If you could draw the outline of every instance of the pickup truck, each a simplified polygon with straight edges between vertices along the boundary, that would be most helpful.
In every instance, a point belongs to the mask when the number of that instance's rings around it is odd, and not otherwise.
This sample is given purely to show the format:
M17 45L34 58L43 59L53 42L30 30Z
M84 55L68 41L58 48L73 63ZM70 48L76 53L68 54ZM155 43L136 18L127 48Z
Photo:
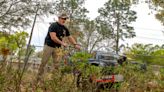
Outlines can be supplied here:
M94 58L90 58L89 61L89 62L91 65L100 66L106 67L107 66L119 66L117 65L124 63L122 62L126 61L126 57L125 56L121 56L115 53L111 52L104 52L98 51L96 52L95 53Z

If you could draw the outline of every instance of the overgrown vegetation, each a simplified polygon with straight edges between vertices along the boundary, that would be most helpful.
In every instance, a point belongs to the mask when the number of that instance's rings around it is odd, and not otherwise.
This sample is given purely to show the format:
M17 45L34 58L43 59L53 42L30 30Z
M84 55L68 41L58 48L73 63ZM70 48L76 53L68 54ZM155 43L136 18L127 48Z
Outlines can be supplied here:
M164 56L163 58L164 54L164 47L162 46L157 46L159 45L154 46L151 44L144 45L142 44L135 44L130 48L126 48L125 54L126 52L127 56L127 57L133 61L145 63L150 64L160 65L164 66L164 62L163 62L164 60Z
M83 56L83 58L80 56L85 53L77 53L79 54L75 55L74 60L80 60L75 56L80 57L81 57L81 61L77 61L75 66L68 66L71 67L76 67L82 74L81 87L77 87L76 78L78 77L71 72L63 71L62 73L63 68L67 68L69 67L67 66L61 66L61 67L58 71L46 72L44 76L45 76L43 81L39 83L39 87L35 90L37 92L47 91L45 92L65 92L69 91L74 92L79 92L83 91L88 92L92 92L96 91L97 87L95 83L91 83L89 80L90 76L93 75L96 77L99 77L103 75L102 72L103 68L95 66L91 66L86 62L82 62L82 58L84 61L86 60L84 59L88 57ZM140 92L144 91L159 92L163 90L164 90L164 80L163 82L164 76L164 69L161 69L154 71L154 69L150 66L147 67L147 70L142 70L141 66L132 64L127 61L127 62L122 65L123 66L118 66L114 68L110 67L104 69L112 70L111 72L115 73L116 74L122 74L124 77L124 81L119 83L115 83L112 88L108 89L101 90L101 92L106 92L107 90L112 92L116 92L116 90L122 92ZM17 74L16 70L12 67L8 65L5 70L0 69L0 91L3 92L17 92L16 87L18 81L17 81L19 77ZM34 71L26 71L23 77L21 84L21 92L29 92L34 91L34 87L34 83L36 72ZM79 62L80 65L76 64ZM74 69L70 69L71 71Z

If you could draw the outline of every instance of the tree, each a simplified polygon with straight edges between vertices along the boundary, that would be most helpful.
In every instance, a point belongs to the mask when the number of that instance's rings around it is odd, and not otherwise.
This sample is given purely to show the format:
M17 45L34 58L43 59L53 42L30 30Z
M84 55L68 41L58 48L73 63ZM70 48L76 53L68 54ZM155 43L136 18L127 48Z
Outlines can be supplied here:
M163 61L162 63L164 57L163 56L164 52L163 54L163 47L161 46L156 45L154 46L151 44L145 44L147 45L139 44L134 44L129 48L127 48L125 52L127 55L127 57L133 60L135 60L141 62L145 62L149 64L164 64Z
M150 56L150 55L154 50L153 51L152 47L153 49L152 44L142 45L144 44L133 44L130 49L129 47L126 52L127 56L128 57L135 60L143 62L148 61L151 59Z
M2 54L3 58L3 67L5 67L7 62L6 61L8 55L12 55L11 56L15 54L16 52L18 56L18 58L17 56L19 63L19 70L20 68L20 60L23 53L21 52L24 52L24 49L26 45L26 38L28 37L28 33L21 31L23 32L16 32L13 34L9 34L5 33L7 35L2 35L0 38L0 54ZM5 34L3 33L5 32L1 32L1 34Z
M39 1L41 0L1 0L0 3L0 29L1 27L0 31L13 31L13 28L17 28L15 29L21 28L25 28L30 25L32 18L35 13L37 9L38 7L39 9L39 10L38 14L42 14L40 15L46 14L48 13L51 7L51 3L46 0L42 1L44 0Z
M130 11L130 7L132 3L132 2L129 1L131 0L109 0L109 1L105 3L104 7L99 9L98 11L100 14L101 15L97 17L97 21L98 21L100 25L104 26L104 29L106 29L99 32L100 33L103 35L105 34L105 37L109 39L114 39L112 40L116 43L114 44L116 53L118 53L119 49L119 41L120 39L124 40L126 38L131 38L135 37L135 32L133 31L133 27L132 27L129 25L130 23L135 21L137 17L136 16L136 12L131 10Z
M86 19L86 13L88 12L86 8L84 7L83 6L83 5L85 1L86 0L56 0L56 4L55 2L53 9L55 10L53 12L57 14L55 15L61 14L59 13L64 12L68 14L69 16L69 26L68 24L69 28L73 29L71 28L73 28L73 24L74 24L78 25L85 17Z
M28 33L23 31L20 32L16 32L13 34L7 34L6 32L6 35L2 35L0 38L0 49L8 49L11 54L14 53L16 53L20 51L21 52L23 51L19 49L25 48L27 40L26 42L26 40L28 36ZM4 34L2 31L1 34Z
M83 33L80 35L80 41L83 46L84 46L85 50L86 51L90 53L95 49L96 46L98 48L99 47L98 44L101 43L102 39L103 41L103 37L102 36L98 34L98 30L96 24L96 22L92 20L93 21L91 21L87 19L86 19L84 24L83 25L82 29L84 30L80 31Z
M156 8L154 9L156 9L158 13L155 15L158 20L164 25L164 0L151 0L153 4L153 6L154 4Z

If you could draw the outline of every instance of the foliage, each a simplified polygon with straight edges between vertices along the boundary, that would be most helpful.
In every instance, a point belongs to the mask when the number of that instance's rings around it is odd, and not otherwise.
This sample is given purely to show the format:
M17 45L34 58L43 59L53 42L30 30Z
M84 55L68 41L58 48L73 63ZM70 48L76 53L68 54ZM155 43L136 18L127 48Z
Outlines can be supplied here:
M48 2L47 0L38 0L40 1L36 0L1 0L0 3L0 29L1 27L0 31L5 31L5 30L9 31L13 31L13 28L17 28L15 29L22 28L27 28L27 26L29 26L31 22L32 17L36 12L38 8L40 10L36 13L39 15L40 14L44 15L42 14L47 14L49 11L51 7L52 2Z
M7 35L9 36L4 36L0 37L0 48L3 49L4 48L9 49L10 53L15 53L19 50L18 49L22 48L21 49L26 46L26 38L28 37L28 33L21 31L23 32L16 32L13 34Z
M162 50L157 50L150 54L155 57L153 59L152 57L151 63L154 64L158 64L164 66L164 61L163 63L164 59L164 56L163 58L164 54L164 49L160 49Z
M61 14L59 13L64 12L68 13L72 21L72 19L75 20L79 20L77 19L86 17L85 13L88 11L83 7L83 5L85 1L86 0L77 0L79 1L75 0L56 0L56 4L55 2L53 7L54 11L53 12L57 14L55 15Z
M127 57L133 60L134 60L138 61L143 62L149 63L162 65L164 64L160 61L163 60L163 51L162 47L158 46L154 46L151 44L144 45L142 44L133 44L131 48L127 48L127 50L125 51L127 55Z
M100 13L100 17L99 15L96 20L98 21L100 27L103 27L101 28L103 29L98 32L103 35L107 38L109 39L113 39L115 48L115 50L118 54L119 48L119 41L120 39L124 40L124 38L131 38L135 37L135 32L133 31L133 27L129 25L130 23L135 21L137 17L136 16L136 12L130 9L131 5L132 5L130 1L131 0L110 0L103 5L105 6L101 8L97 11Z
M136 44L132 45L131 49L130 47L127 53L127 55L129 58L133 58L135 60L144 62L145 61L149 61L147 60L151 59L149 55L150 55L152 51L151 52L152 48L151 50L152 46L151 44L147 45L139 44Z
M154 71L152 67L151 66L147 66L147 71L144 71L140 70L139 65L127 64L128 65L123 65L123 67L121 67L117 68L117 72L118 70L121 75L122 73L124 77L124 81L121 84L119 88L120 91L123 92L128 91L133 92L131 91L136 92L148 91L157 92L163 89L162 85L163 86L164 85L160 82L158 81L161 80L161 76L160 78L159 75L155 75L153 71ZM162 71L160 75L164 75L162 73Z
M68 14L69 18L69 22L68 25L71 32L72 30L72 34L73 33L77 31L79 31L79 25L82 20L86 18L86 13L88 12L86 8L83 6L85 1L86 0L77 0L79 1L75 0L56 0L56 3L55 3L53 8L55 13L56 13L56 15L60 14L62 12L66 12Z
M98 33L97 23L95 21L86 19L85 21L84 19L85 24L84 22L83 26L82 30L83 29L81 32L80 39L79 40L81 44L82 44L85 49L85 51L89 52L89 53L93 52L94 49L95 51L95 47L99 48L100 46L104 45L102 41L103 41L103 36L99 34Z
M164 72L162 68L160 71L160 75L155 75L151 66L148 66L148 67L147 71L144 71L140 70L138 65L128 64L123 64L123 66L116 66L114 70L116 74L120 74L124 76L124 81L119 83L114 84L114 87L118 85L120 85L117 87L117 91L125 92L129 91L130 92L140 92L145 91L158 92L163 91L164 87L163 79L164 77ZM86 87L81 89L76 87L76 77L71 74L72 73L63 75L60 71L54 71L53 73L49 72L48 72L45 74L43 82L40 83L38 88L35 91L38 92L46 91L51 92L64 92L68 91L73 92L82 92L80 91L90 92L96 89L97 88L92 86L95 84L92 84L84 83ZM8 70L2 71L0 73L0 91L3 92L9 92L15 90L15 86L17 81L17 77L18 77L14 68L12 67L8 68L6 69ZM27 71L26 72L22 81L21 92L29 92L34 91L33 87L35 86L31 84L34 84L35 76L36 72L32 71L33 72ZM92 72L94 73L100 70L98 69L94 69L96 70ZM113 91L116 89L114 88L113 88L110 89L107 90ZM156 84L151 84L152 82ZM83 71L84 73L87 71ZM85 81L87 80L82 80Z
M164 26L164 1L162 0L152 0L152 3L156 6L158 13L157 12L156 17Z
M109 27L104 25L106 24L102 25L104 24L98 24L100 23L94 20L90 20L86 19L82 22L84 22L82 26L82 30L80 36L79 42L81 43L83 48L84 48L84 50L90 53L92 53L94 51L98 51L105 48L105 50L110 50L108 49L113 47L112 46L111 44L113 44L112 41L114 40L110 39L106 39L106 36L108 35L109 37L108 33L107 35L105 31Z
M164 26L164 21L163 23L164 19L164 1L162 0L145 0L145 1L149 6L149 8L153 10L154 12L155 10L155 16Z
M78 52L72 56L70 60L72 61L76 68L80 70L81 71L86 67L88 66L88 59L91 58L91 54L89 54L85 52Z
M84 52L78 52L76 53L71 57L71 61L75 62L79 61L77 62L85 62L85 64L88 60L88 58L91 58L91 54Z
M160 76L156 76L153 72L153 69L149 65L147 71L144 71L140 70L140 66L127 63L125 65L125 62L122 66L112 67L106 67L104 68L95 66L91 66L87 63L88 57L89 59L92 55L85 52L76 52L71 58L71 59L75 65L69 67L72 67L72 69L76 68L76 69L80 70L81 74L82 74L81 77L80 82L83 86L79 88L78 88L76 83L77 81L77 75L75 75L71 72L69 72L65 74L62 73L62 70L55 70L51 72L49 71L44 74L44 78L37 88L33 90L34 86L34 82L36 73L34 70L27 71L26 70L21 83L21 88L20 88L22 92L27 91L32 92L30 91L35 91L34 90L38 92L43 91L54 92L59 92L63 91L63 92L67 91L76 92L86 91L88 92L92 91L97 90L97 88L96 83L90 83L89 79L94 76L96 76L93 78L98 78L105 74L104 73L109 75L114 73L115 75L120 74L124 76L124 80L123 82L115 83L112 88L107 90L117 90L122 92L131 91L135 92L148 91L156 92L163 90L164 85L162 81L161 81L164 75L163 76L163 71L162 69L160 70L161 74ZM3 72L0 67L0 72L0 91L3 92L14 90L16 90L16 85L18 85L18 81L19 77L17 73L14 68L14 65L13 67L9 66L6 66L11 68L8 68L4 71ZM152 80L155 84L155 88L151 87L150 83L152 83Z

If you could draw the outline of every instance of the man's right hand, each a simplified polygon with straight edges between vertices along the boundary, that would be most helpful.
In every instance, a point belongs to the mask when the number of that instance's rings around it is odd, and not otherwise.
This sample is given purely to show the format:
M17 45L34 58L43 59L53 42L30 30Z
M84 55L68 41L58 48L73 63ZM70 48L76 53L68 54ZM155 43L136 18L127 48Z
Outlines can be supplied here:
M79 50L81 49L81 46L79 44L75 44L74 47Z

